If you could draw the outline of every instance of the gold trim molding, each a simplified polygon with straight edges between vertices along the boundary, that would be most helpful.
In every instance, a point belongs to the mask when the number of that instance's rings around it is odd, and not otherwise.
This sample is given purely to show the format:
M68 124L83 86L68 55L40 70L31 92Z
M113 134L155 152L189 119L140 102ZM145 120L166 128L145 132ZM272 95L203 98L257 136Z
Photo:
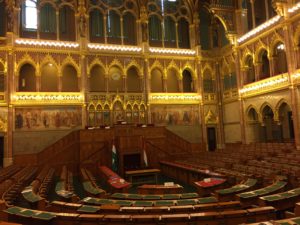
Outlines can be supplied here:
M149 97L149 103L152 104L200 104L201 100L202 99L200 95L196 93L182 94L184 93L151 93Z

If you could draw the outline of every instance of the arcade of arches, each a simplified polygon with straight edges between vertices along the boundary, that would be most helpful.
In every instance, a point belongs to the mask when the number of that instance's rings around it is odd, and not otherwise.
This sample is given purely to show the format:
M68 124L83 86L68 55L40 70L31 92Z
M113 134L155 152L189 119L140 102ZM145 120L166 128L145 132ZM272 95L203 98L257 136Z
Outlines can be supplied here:
M72 130L88 127L99 127L112 126L117 123L163 125L198 143L203 143L207 149L222 149L228 143L240 143L286 141L294 141L300 149L299 85L300 81L300 13L294 6L300 1L258 0L178 0L174 1L166 0L63 0L59 1L35 0L10 1L0 0L0 130L4 140L4 165L12 164L13 155L38 152L48 145ZM214 131L215 147L209 146L209 129ZM38 137L44 137L39 141L33 141Z

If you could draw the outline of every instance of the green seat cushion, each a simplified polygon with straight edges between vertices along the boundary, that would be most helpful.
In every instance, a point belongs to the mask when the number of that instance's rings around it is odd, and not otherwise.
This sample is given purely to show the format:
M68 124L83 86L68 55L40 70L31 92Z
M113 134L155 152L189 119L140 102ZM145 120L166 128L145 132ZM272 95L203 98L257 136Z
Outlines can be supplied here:
M159 195L145 195L144 194L143 199L148 200L158 200L162 197Z
M133 206L142 207L150 207L154 204L153 203L152 201L135 201L133 205Z
M140 200L144 197L142 195L136 194L128 194L127 197L129 199Z
M115 193L110 196L113 198L122 199L126 199L127 198L127 194L121 193Z
M293 223L294 222L298 225L300 225L300 217L292 219Z
M180 199L181 195L177 194L164 194L163 196L162 194L162 199Z
M84 190L89 193L95 195L97 195L104 192L102 189L95 188L90 181L87 181L83 183Z
M13 207L11 207L5 210L4 211L10 214L18 215L18 213L22 210L24 209L16 206Z
M133 202L132 201L120 200L115 200L114 203L115 204L122 206L132 206Z
M184 193L182 194L181 195L181 199L195 198L199 197L198 194L199 193Z
M158 200L160 201L156 201L154 202L155 206L173 206L174 205L174 201L168 200Z
M203 198L198 198L197 200L198 204L201 204L214 203L218 201L215 197L207 197Z
M101 209L98 207L88 205L84 205L82 206L77 210L78 212L89 213L95 213Z
M38 212L31 217L42 220L46 220L48 221L56 217L57 216L53 213L47 212Z
M184 205L192 205L196 204L196 201L192 199L184 199L182 200L177 200L177 205L181 206Z

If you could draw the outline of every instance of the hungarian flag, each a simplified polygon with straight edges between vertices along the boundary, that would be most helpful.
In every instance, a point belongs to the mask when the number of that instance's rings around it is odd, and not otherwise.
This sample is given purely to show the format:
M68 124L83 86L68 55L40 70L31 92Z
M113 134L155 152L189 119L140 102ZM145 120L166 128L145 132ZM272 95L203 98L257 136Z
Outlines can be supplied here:
M146 145L144 137L143 139L143 156L145 167L148 167L148 162L146 150Z
M114 144L112 146L112 170L115 172L119 171L118 170L118 160L116 148Z

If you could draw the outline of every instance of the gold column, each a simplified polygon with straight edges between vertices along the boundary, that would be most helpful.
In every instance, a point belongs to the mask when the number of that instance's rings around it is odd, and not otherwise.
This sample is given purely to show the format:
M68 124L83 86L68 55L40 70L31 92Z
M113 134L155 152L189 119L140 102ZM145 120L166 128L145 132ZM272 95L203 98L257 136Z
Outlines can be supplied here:
M222 94L223 92L221 82L221 76L220 71L219 62L216 62L215 65L216 77L215 75L216 86L216 90L218 90L216 94L217 99L218 115L219 121L218 119L217 130L218 128L217 136L218 144L217 142L218 149L224 149L225 147L224 127L223 122L223 98Z
M299 121L300 123L299 112L299 89L295 86L294 86L291 75L296 71L296 58L295 53L293 50L293 39L292 41L293 36L292 25L286 25L283 30L284 30L284 38L286 55L288 67L289 77L290 82L291 80L292 86L290 87L291 99L291 105L293 117L293 123L295 139L295 144L297 149L300 150L300 132L299 130L300 126Z
M250 0L251 5L252 19L252 25L253 27L248 30L250 30L256 27L255 17L255 13L254 4L255 0Z
M6 167L12 164L13 162L13 140L14 120L14 110L12 105L11 104L11 100L12 102L11 95L15 94L14 83L15 79L14 70L14 63L15 57L14 59L13 51L9 51L8 53L7 62L7 75L6 92L6 98L8 106L7 125L7 132L5 133L4 140L4 153L3 166Z
M245 75L245 71L242 71L242 68L240 67L240 63L239 63L241 58L241 54L239 50L235 48L234 50L235 60L235 68L237 81L237 85L238 91L242 89L243 87ZM239 93L238 102L239 100L239 108L240 114L239 112L240 118L240 122L241 136L241 140L243 144L247 143L246 136L245 118L244 115L244 102L242 97Z

